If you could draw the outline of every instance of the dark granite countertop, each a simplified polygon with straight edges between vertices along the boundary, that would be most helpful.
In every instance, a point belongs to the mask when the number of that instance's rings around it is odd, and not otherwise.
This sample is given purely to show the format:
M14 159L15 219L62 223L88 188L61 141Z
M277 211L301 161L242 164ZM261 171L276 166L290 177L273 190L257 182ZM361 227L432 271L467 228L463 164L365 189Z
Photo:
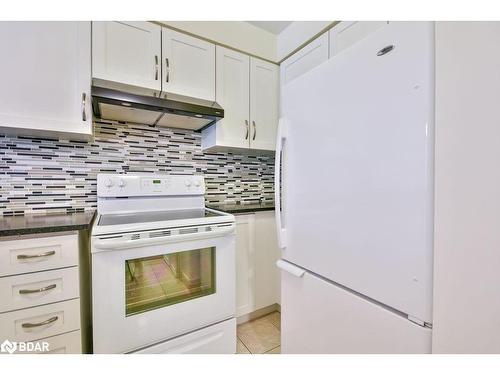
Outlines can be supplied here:
M275 209L274 203L251 203L247 204L207 204L206 207L209 208L229 213L248 213L260 211L267 211Z
M8 236L34 234L41 233L57 232L78 230L89 229L94 215L94 211L81 212L66 214L34 215L0 217L0 237Z

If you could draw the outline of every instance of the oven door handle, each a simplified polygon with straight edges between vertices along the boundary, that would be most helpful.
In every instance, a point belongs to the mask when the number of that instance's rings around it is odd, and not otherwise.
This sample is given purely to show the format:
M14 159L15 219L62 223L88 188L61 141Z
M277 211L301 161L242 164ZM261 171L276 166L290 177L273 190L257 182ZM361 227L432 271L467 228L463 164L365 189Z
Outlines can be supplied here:
M224 236L235 232L235 224L231 224L215 230L198 233L173 235L134 239L112 238L92 238L92 252L111 250L118 250L155 245L166 244L171 243L205 239Z

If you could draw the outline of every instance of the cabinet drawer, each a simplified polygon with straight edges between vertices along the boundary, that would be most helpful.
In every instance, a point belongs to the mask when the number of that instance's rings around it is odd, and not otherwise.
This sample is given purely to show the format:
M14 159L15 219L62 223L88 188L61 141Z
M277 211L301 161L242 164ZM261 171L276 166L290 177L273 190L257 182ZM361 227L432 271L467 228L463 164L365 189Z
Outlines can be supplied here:
M27 348L22 349L18 346L16 350L12 354L82 354L81 337L81 330L75 331L30 342L31 346L27 343ZM1 354L6 354L5 352Z
M70 234L61 236L50 236L46 237L0 241L0 277L19 274L64 267L73 266L78 264L78 234Z
M32 308L5 313L0 314L0 341L7 339L14 341L32 341L80 329L80 299L74 299L68 301L45 305Z
M40 340L36 340L35 343L39 342L43 344L44 343L48 343L48 351L39 352L35 351L30 353L49 354L81 354L82 351L81 346L81 330L71 332L51 337Z
M50 303L71 299L79 297L79 286L78 267L69 267L71 268L60 269L0 278L0 313Z

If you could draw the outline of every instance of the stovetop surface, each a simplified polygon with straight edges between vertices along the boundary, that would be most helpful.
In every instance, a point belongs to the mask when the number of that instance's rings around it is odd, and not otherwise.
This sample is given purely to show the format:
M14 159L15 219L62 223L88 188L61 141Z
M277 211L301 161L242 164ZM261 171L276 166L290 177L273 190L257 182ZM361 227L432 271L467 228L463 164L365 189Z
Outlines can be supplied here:
M147 223L165 221L191 219L200 219L212 217L219 217L224 215L201 208L202 209L189 209L165 211L142 212L122 214L102 214L97 225L100 226L123 225L139 223Z

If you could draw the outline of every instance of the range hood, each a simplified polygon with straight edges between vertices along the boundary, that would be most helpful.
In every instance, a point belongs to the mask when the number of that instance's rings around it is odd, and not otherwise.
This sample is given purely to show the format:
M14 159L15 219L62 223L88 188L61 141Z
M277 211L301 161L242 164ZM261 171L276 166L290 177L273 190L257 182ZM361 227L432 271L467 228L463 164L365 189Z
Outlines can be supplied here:
M91 89L93 113L96 118L104 120L112 120L194 130L199 130L214 123L224 117L224 111L216 102L163 92L99 79L93 79Z

